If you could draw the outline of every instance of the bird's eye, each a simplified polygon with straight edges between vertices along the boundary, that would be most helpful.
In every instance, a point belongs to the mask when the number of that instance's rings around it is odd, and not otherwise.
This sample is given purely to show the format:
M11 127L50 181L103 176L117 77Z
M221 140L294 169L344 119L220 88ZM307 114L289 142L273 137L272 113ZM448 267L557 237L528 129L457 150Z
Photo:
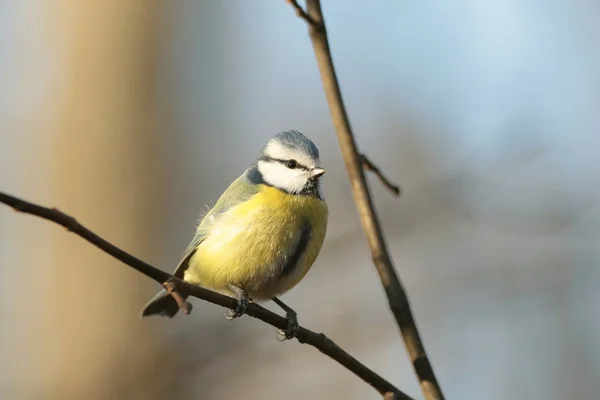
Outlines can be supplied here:
M294 160L287 160L285 164L287 168L291 169L295 169L297 166L297 162Z

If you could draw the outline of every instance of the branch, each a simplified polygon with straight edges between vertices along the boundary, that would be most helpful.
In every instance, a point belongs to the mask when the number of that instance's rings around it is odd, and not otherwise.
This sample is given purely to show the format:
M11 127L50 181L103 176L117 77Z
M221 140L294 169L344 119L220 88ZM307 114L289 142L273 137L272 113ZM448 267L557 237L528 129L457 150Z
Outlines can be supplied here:
M401 187L391 182L369 158L366 155L362 154L360 155L362 162L363 168L374 173L385 187L392 192L398 197L401 193Z
M297 0L286 0L295 10L297 16L303 19L311 26L315 26L316 24L315 22L298 3Z
M405 345L420 383L421 390L426 400L440 400L444 398L425 350L411 310L406 292L395 271L394 265L385 242L380 222L373 203L365 177L363 166L364 159L358 150L343 101L329 46L326 28L321 7L320 0L307 0L307 15L313 23L309 24L309 34L314 50L323 86L338 140L351 183L354 198L362 226L372 253L372 258L387 296L391 310L401 331Z
M54 208L48 208L34 204L0 192L0 202L12 207L15 211L33 215L59 224L102 250L108 254L164 286L177 301L179 306L187 315L191 310L191 305L183 299L183 294L191 296L231 309L236 307L236 299L190 284L156 268L120 249L97 235L79 223L72 217L65 214ZM397 393L398 399L413 400L383 378L351 356L322 333L316 333L300 326L296 336L297 340L301 343L311 345L352 372L383 395L389 392ZM246 314L262 321L279 329L287 329L287 323L286 319L254 303L250 303L247 308Z

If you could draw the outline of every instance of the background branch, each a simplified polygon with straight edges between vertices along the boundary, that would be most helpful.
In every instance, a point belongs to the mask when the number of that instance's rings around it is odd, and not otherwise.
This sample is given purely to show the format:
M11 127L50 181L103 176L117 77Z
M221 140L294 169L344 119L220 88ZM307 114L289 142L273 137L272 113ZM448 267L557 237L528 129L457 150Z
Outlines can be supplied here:
M79 223L72 217L61 212L55 208L43 207L0 192L0 202L12 207L16 211L34 215L54 222L60 225L96 246L108 254L161 284L176 296L179 292L231 309L236 307L236 299L190 284L152 266L122 250L94 233ZM301 343L311 345L352 372L375 389L383 396L390 392L395 394L399 400L413 400L383 378L354 358L322 333L316 333L300 326L295 338ZM287 328L287 320L255 303L249 303L246 314L282 330ZM187 314L191 309L187 302L182 301L180 306Z
M297 1L298 0L286 0L294 9L298 17L302 18L303 19L310 25L315 25L315 23L302 7L301 7Z
M326 97L337 136L351 184L354 198L362 226L372 253L372 257L388 299L391 310L401 331L403 339L426 400L440 400L444 398L425 350L411 310L406 292L395 271L394 265L385 242L380 222L374 207L364 173L364 159L359 152L351 129L349 119L344 105L329 46L320 0L307 0L307 9L305 13L309 16L303 20L309 21L309 34L314 50Z
M401 195L401 190L400 186L395 184L390 181L372 161L365 155L361 154L360 156L362 161L363 167L364 168L374 173L378 177L380 181L386 188L392 192L397 196Z

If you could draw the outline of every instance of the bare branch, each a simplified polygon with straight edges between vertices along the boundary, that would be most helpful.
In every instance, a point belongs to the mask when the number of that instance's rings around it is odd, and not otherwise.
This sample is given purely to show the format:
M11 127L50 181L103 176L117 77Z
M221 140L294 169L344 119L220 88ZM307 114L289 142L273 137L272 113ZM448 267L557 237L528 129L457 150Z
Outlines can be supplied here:
M77 222L76 219L61 212L55 208L48 208L27 202L18 198L0 192L0 202L12 207L16 211L26 213L57 223L99 248L108 254L164 286L178 302L179 307L187 314L191 311L191 304L184 300L183 295L188 295L231 309L236 308L236 299L190 284L152 266L115 246ZM351 356L322 333L316 333L300 326L295 338L300 342L314 347L349 370L380 393L382 396L389 392L397 393L398 399L413 400L383 378ZM254 303L250 303L247 308L246 314L262 321L279 329L287 329L287 323L286 319Z
M398 277L391 257L384 239L383 232L366 181L363 166L363 158L358 150L343 101L332 58L320 2L320 0L307 0L307 13L313 24L309 24L309 34L314 50L323 86L338 140L352 187L353 195L360 219L372 253L372 258L387 296L391 310L401 331L403 339L419 381L425 400L440 400L444 398L425 350L411 310L406 292Z
M396 393L392 392L389 392L385 394L384 393L383 400L397 400L398 398Z
M295 10L297 16L305 20L308 24L312 26L316 25L314 20L311 19L311 18L299 4L297 0L286 0Z
M363 168L374 173L385 187L397 196L401 195L401 187L391 182L369 158L366 155L362 154L360 155L362 162Z

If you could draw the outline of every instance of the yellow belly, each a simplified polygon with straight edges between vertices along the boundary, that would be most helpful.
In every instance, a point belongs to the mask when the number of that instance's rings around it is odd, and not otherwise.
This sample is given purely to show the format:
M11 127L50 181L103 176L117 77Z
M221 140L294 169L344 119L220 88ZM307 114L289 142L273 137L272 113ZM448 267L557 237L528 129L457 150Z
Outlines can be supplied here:
M314 262L323 244L327 226L328 210L325 202L314 197L291 195L269 186L261 185L261 191L247 201L229 210L219 218L190 261L184 279L194 284L227 294L232 295L227 286L231 284L245 288L253 300L265 300L284 293L296 285L306 274ZM277 265L285 255L289 254L297 243L299 234L306 220L310 221L311 235L305 251L291 271L283 275Z

